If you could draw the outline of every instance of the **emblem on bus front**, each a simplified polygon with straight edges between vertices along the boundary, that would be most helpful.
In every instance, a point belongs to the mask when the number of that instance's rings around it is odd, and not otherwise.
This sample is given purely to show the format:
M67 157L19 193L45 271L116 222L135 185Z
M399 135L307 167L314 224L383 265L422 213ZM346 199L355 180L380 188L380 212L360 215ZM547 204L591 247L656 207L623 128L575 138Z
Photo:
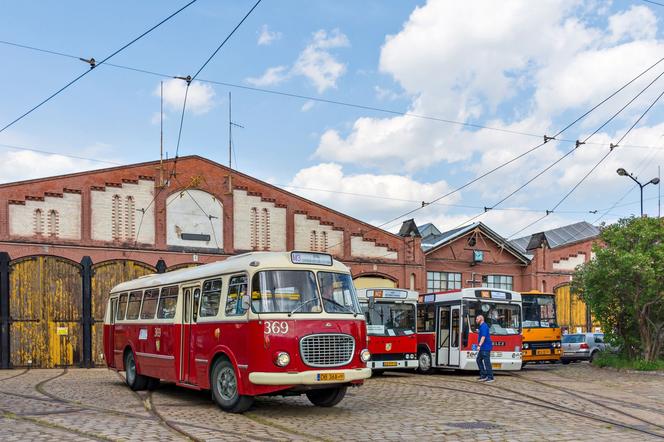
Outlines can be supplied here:
M390 351L392 348L392 343L386 343L385 348L386 351Z
M332 324L328 322L328 323L325 324L325 327L332 327Z

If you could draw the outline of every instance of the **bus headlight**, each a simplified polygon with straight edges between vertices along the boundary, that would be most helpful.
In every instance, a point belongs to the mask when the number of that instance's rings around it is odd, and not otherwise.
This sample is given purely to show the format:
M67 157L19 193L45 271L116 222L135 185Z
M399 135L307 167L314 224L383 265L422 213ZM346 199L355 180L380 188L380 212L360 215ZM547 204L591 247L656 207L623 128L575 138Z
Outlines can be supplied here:
M360 358L362 362L367 362L370 360L371 356L371 355L368 349L363 349L360 353Z
M284 352L281 352L277 353L274 361L275 365L282 367L286 367L290 362L290 357L288 353Z
M523 343L523 348L524 350L529 348L529 344L527 343Z

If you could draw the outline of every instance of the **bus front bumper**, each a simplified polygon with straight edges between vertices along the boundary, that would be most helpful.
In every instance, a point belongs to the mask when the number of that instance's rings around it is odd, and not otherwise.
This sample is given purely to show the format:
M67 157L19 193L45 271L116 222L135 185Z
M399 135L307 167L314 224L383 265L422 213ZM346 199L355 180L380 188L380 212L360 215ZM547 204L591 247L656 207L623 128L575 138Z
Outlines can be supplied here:
M249 374L249 381L254 384L259 385L311 385L334 384L345 383L360 380L368 379L371 375L371 368L358 368L356 369L343 369L335 370L331 369L323 370L315 370L299 372L253 372Z
M411 368L415 369L418 368L419 364L418 360L397 360L393 361L368 361L367 366L373 369L388 369Z

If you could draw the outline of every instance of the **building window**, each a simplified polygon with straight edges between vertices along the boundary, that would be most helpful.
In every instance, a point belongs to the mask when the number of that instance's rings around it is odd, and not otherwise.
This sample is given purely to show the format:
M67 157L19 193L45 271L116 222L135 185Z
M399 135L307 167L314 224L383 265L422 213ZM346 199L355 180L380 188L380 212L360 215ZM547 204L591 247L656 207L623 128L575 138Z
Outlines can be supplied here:
M49 236L54 237L58 237L59 227L59 213L55 210L50 210L48 214L48 230Z
M259 226L258 213L258 208L252 207L250 214L250 245L253 250L258 250L258 230Z
M316 251L318 250L318 246L317 233L314 229L310 233L310 250L312 251Z
M504 275L486 275L482 277L482 284L484 287L504 289L509 290L513 290L513 277Z
M115 240L121 240L121 199L119 195L114 195L112 199L111 219L112 233L112 238Z
M44 226L43 213L41 209L36 209L34 212L34 231L35 235L41 236L43 234L44 230Z
M125 239L130 240L134 240L135 234L135 201L133 196L127 196L125 202L125 215L124 219L125 225Z
M326 252L328 248L328 233L324 231L321 234L321 250L319 251Z
M443 272L427 272L427 292L461 289L461 273Z
M262 249L269 251L270 249L270 211L266 208L262 208L262 217L261 222L262 226Z

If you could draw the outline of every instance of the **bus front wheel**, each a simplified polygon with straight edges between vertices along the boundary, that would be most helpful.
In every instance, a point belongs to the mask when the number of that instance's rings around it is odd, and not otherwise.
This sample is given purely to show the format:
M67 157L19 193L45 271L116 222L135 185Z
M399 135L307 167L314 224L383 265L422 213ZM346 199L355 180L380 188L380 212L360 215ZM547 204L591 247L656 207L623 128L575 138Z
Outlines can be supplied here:
M430 374L432 371L432 359L431 355L428 351L424 351L418 355L418 360L419 364L418 365L418 371L423 374Z
M147 387L148 381L147 377L137 373L137 369L136 364L133 353L131 350L126 352L125 358L126 382L131 389L135 391L143 390Z
M240 395L238 391L238 380L232 363L225 359L218 359L213 368L211 378L211 387L213 400L217 403L222 410L233 413L241 413L249 409L254 400L253 396Z
M345 396L347 387L343 386L345 387L331 388L327 389L313 390L306 393L306 395L309 400L313 405L321 407L332 407L338 404Z

